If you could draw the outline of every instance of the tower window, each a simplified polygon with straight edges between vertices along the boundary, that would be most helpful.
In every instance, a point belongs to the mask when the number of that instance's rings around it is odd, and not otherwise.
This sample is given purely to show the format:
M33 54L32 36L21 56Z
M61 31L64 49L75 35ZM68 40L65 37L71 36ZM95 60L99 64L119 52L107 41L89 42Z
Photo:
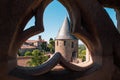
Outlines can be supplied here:
M72 42L71 48L75 47L74 46L74 43Z
M57 47L58 45L58 40L57 42Z
M64 41L64 47L66 45L66 41Z

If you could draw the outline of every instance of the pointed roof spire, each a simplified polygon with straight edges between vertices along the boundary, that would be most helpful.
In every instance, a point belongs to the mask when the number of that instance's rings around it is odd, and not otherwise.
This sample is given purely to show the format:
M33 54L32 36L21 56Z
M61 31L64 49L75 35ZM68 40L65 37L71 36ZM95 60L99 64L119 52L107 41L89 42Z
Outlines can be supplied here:
M63 24L59 31L57 36L56 39L78 39L70 33L70 23L68 18L67 16L64 20Z

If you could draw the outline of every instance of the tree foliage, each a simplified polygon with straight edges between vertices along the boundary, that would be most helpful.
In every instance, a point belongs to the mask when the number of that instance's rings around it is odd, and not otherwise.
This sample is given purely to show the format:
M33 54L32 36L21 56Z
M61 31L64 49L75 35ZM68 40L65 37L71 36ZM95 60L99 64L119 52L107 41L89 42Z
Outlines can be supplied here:
M26 63L31 67L34 67L39 65L45 62L48 58L48 56L45 56L43 52L37 49L35 50L33 50L32 54L32 58L30 59L31 60Z
M44 41L41 45L42 50L47 51L47 43L45 42Z
M32 56L32 53L30 51L26 51L24 55L25 56Z
M80 45L78 49L78 58L82 59L82 62L86 60L86 47L84 45Z
M55 40L52 39L54 38L50 38L49 40L49 44L48 44L45 42L44 42L40 45L41 47L41 49L36 49L31 52L32 51L29 51L25 52L24 56L30 56L33 58L29 59L31 60L26 63L31 67L37 66L45 62L49 57L47 56L45 56L46 51L47 52L54 53L55 49Z
M49 44L48 44L45 42L44 41L41 45L41 50L45 52L47 52L54 53L55 49L55 40L52 39L54 38L50 38L49 40Z
M54 53L55 49L55 40L52 39L54 38L50 38L48 46L50 52L53 53Z

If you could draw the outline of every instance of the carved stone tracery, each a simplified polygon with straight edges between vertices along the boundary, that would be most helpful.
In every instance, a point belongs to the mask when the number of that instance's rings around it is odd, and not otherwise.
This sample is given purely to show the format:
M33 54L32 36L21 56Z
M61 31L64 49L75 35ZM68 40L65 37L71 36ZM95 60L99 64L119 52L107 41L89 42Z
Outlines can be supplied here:
M120 53L119 55L120 49L119 51L120 45L120 35L118 31L115 27L113 23L108 15L104 9L103 6L111 7L116 9L120 8L120 4L119 0L69 0L59 0L66 8L67 9L70 16L71 22L71 32L76 36L82 40L87 46L92 56L93 62L95 69L99 69L94 72L97 74L91 73L95 70L89 72L92 74L86 77L82 77L81 80L87 80L88 78L91 80L95 79L96 80L105 80L105 76L108 80L119 80L119 76L115 76L115 74L120 75L119 73L114 70L118 70L120 66ZM23 1L19 0L7 1L1 0L0 3L3 8L0 7L0 11L2 11L0 14L1 19L0 22L1 27L0 28L0 70L1 70L3 74L0 74L0 77L3 76L1 79L5 80L6 76L10 76L7 74L12 70L16 68L16 54L18 50L22 43L30 37L43 31L44 31L43 22L43 14L46 7L52 0L25 0ZM77 70L74 65L68 63L63 60L60 59L60 57L54 57L52 58L57 58L58 62L61 61L61 65L69 69L76 70ZM35 17L35 25L24 31L23 29L27 23L34 15ZM97 75L96 79L92 76ZM65 64L69 64L69 66L67 65ZM87 73L87 69L85 72ZM77 68L80 69L80 67ZM69 67L72 66L74 67ZM45 70L48 71L50 70Z

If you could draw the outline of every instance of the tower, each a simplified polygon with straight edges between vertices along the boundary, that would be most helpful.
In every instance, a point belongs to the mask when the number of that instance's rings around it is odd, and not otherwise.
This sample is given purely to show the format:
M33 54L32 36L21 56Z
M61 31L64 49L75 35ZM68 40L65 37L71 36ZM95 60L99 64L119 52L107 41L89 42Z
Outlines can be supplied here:
M78 40L75 36L70 33L70 23L68 18L67 16L64 20L62 27L61 27L55 40L55 52L60 52L65 59L70 62L71 61L75 60L77 58L78 50Z

